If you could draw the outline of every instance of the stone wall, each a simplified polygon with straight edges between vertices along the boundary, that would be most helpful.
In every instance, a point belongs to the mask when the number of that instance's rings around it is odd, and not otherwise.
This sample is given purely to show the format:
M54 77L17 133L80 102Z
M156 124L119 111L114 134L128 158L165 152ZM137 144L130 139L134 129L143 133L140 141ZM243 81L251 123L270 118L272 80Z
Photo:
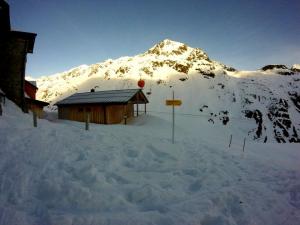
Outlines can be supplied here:
M24 86L26 60L27 48L27 41L23 39L16 37L11 37L8 33L7 38L1 38L0 45L0 87L6 94L9 99L13 101L25 111Z

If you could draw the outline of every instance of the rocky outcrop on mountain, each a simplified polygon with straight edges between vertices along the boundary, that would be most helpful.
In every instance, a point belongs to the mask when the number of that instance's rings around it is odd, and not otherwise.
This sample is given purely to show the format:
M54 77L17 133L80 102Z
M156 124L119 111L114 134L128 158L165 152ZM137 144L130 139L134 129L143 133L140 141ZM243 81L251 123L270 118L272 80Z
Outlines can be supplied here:
M284 65L274 64L276 65L267 65L261 68L261 70L266 71L273 71L281 75L294 75L294 72L290 69L288 69L288 67Z
M146 53L149 54L160 56L161 56L180 55L188 51L188 47L187 45L174 42L168 39L167 39L157 44L153 47L149 49Z
M261 111L257 109L256 109L252 111L250 110L246 110L244 111L245 117L252 119L254 119L257 125L257 128L253 131L255 131L254 139L258 139L261 138L263 129L263 120ZM264 130L266 129L264 126Z
M187 58L188 61L193 62L197 62L199 60L207 60L208 62L212 62L207 55L207 54L200 49L199 48L195 48L197 49L192 50Z
M300 94L295 91L292 91L288 92L289 95L296 108L296 109L300 114Z
M267 65L261 68L261 69L265 71L275 69L288 69L285 65L281 65L275 64L273 65Z
M279 143L294 142L300 142L295 126L292 124L288 110L289 106L288 101L284 99L279 99L273 98L275 99L272 99L268 109L269 109L268 116L271 121L272 121L273 125L273 129L275 138Z

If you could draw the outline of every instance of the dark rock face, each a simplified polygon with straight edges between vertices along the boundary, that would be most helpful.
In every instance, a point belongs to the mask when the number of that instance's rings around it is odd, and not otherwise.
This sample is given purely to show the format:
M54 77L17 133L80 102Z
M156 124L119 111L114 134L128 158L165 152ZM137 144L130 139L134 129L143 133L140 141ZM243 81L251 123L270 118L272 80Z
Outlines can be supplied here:
M292 92L288 92L289 95L292 101L295 106L297 111L300 113L300 94L294 91Z
M189 78L187 77L182 77L178 79L181 81L185 81Z
M222 88L220 89L224 89L225 85L222 83L218 83L218 87L219 86Z
M284 71L286 72L281 71L279 72L278 73L278 74L283 75L294 75L294 72L290 71Z
M261 70L265 71L275 69L279 69L279 70L281 69L282 71L277 71L277 74L284 75L294 75L294 72L286 67L285 65L267 65L261 68Z
M272 99L271 103L268 108L269 109L268 116L268 117L273 124L274 137L278 143L295 142L300 142L296 129L292 124L288 111L288 101L284 99L279 99L273 98L275 99Z
M200 109L199 107L199 111L202 112L203 112L203 111L205 108L208 109L208 106L207 105L203 105Z
M213 72L209 71L205 71L199 68L195 70L199 71L205 78L209 79L210 78L214 78L216 76Z
M152 77L153 76L153 72L149 69L151 68L145 67L144 66L141 70L146 74Z
M253 111L249 110L246 110L244 111L245 117L252 119L252 117L255 121L257 125L257 127L255 131L255 134L254 139L257 139L261 137L262 135L263 123L262 112L261 114L260 110L257 109Z
M116 74L118 74L120 76L124 75L124 74L129 72L130 68L125 66L121 67L123 66L119 67L117 71L116 70Z
M224 69L228 71L233 72L237 71L235 68L224 65Z
M183 64L177 63L176 61L172 60L165 60L161 61L153 61L152 64L153 70L155 70L160 67L166 66L170 66L168 67L172 68L178 72L188 74L189 70L192 66L193 65L189 63ZM153 75L153 72L152 73Z
M173 67L173 69L174 69L179 72L182 73L188 74L188 72L191 66L190 64L186 65L181 64L177 63L175 63Z
M228 113L229 115L228 111L220 111L219 114L219 119L222 121L223 125L227 125L228 121L229 123L229 118Z
M284 65L275 64L273 65L267 65L261 68L263 71L275 69L289 69Z
M193 50L188 57L187 60L192 62L196 62L198 60L202 60L202 59L206 60L210 62L211 61L208 57L206 53L205 53L200 49L197 48Z

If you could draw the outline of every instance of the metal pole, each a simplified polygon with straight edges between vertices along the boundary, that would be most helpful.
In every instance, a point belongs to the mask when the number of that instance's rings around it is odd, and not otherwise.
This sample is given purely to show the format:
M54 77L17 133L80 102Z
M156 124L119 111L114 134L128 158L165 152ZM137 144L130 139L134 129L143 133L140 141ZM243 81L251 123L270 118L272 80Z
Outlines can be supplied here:
M246 139L245 137L244 139L243 148L243 153L244 151Z
M175 107L173 103L172 108L172 142L174 145L174 135L175 131L174 133L175 125ZM174 99L174 89L172 95L173 93L173 101Z
M232 133L230 136L229 148L230 148L232 140Z

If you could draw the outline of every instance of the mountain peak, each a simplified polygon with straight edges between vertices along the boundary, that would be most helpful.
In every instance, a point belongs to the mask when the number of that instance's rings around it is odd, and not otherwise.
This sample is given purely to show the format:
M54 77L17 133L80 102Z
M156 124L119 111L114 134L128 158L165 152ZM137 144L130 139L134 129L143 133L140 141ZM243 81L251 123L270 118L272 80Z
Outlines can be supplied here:
M179 42L166 38L168 39L165 39L158 43L159 44L163 43L164 45L168 46L183 45L185 44L180 42Z
M169 39L165 39L155 45L147 51L148 54L163 55L167 56L172 55L178 55L183 53L189 50L192 50L192 48L188 47L186 44L179 42L174 41Z

